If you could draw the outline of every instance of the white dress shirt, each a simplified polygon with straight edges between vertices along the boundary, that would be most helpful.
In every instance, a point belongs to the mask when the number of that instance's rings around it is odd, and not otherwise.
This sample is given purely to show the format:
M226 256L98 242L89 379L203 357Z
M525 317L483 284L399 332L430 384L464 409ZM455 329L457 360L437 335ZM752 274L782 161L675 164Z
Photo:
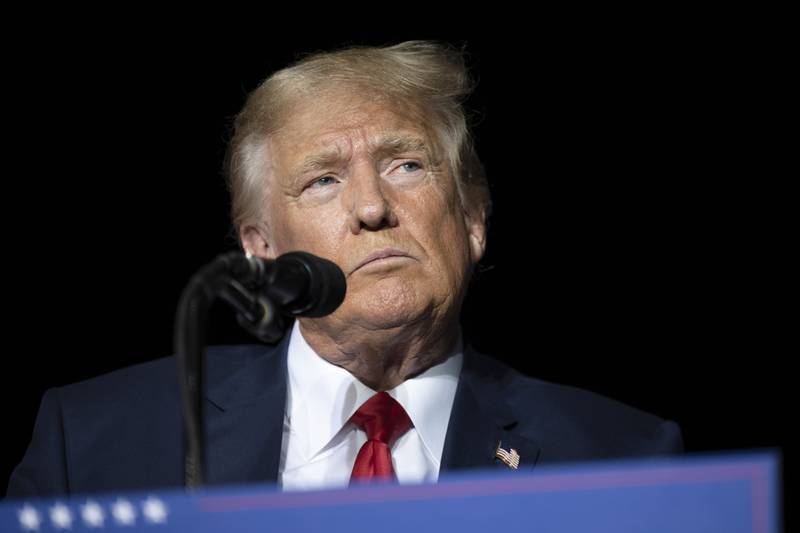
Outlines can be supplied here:
M288 349L288 385L279 473L279 482L284 490L302 490L347 486L356 456L367 439L365 433L349 421L356 410L376 392L362 383L346 370L323 359L308 345L299 329L299 321L295 321ZM400 483L437 481L446 433L463 359L461 340L445 361L387 391L407 412L414 425L392 445L391 451L395 473Z

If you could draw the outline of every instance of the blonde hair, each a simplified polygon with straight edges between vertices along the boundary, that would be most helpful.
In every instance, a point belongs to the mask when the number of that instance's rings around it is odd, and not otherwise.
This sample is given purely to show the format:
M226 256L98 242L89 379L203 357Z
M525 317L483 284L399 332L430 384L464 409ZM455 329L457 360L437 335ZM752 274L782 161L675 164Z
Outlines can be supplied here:
M463 103L473 89L462 52L445 45L426 41L410 41L387 47L355 47L310 55L291 66L275 72L250 93L244 106L233 122L233 134L226 154L224 171L231 198L231 218L235 230L245 223L258 223L262 220L267 192L266 174L268 166L267 139L290 120L293 106L315 93L332 86L344 86L413 110L428 119L426 126L432 134L432 140L445 156L456 182L463 209L488 219L491 208L487 179L470 134Z

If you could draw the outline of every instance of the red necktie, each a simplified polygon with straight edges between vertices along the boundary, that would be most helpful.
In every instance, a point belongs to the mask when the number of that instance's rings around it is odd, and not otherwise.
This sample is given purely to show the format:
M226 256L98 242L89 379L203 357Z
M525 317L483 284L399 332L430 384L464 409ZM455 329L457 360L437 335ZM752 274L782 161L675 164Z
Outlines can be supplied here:
M400 404L385 392L379 392L366 401L351 418L352 422L366 433L368 439L361 448L356 458L350 480L352 485L353 481L378 480L391 480L395 478L392 463L390 448L412 425L410 418Z

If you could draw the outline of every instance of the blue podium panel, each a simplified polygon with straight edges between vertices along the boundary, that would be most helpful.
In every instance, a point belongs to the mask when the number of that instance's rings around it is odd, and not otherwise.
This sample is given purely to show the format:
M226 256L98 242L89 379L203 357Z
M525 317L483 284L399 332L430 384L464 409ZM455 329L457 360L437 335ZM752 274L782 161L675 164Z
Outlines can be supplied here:
M105 494L55 499L11 500L0 503L0 532L43 531L260 532L269 531L292 532L323 531L327 533L372 530L382 532L465 531L485 533L495 531L647 533L738 532L772 533L781 531L779 515L779 461L776 453L745 454L650 460L633 460L552 467L538 466L528 474L516 471L471 472L443 477L438 484L404 485L371 485L339 490L283 492L272 486L215 487L190 494L177 490L149 493Z

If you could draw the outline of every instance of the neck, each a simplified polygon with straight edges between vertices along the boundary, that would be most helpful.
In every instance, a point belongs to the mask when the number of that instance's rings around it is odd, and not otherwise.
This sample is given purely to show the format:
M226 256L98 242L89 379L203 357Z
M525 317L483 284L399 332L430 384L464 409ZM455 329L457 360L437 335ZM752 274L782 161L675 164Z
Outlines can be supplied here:
M345 369L366 385L376 391L388 390L444 361L456 347L461 332L457 322L451 323L447 327L437 328L429 322L381 330L370 330L353 326L344 331L329 332L314 320L300 319L300 330L304 338L316 353L329 362Z

